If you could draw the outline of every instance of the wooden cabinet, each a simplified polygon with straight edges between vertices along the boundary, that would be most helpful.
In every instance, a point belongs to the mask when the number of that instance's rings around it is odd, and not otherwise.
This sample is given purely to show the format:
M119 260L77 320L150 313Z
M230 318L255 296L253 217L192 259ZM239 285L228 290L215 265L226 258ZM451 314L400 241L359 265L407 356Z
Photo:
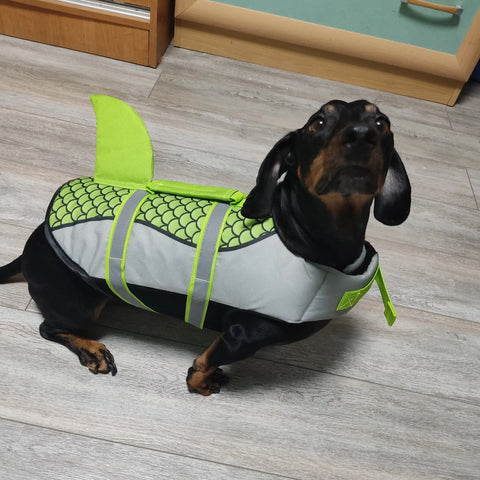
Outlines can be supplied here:
M460 2L464 10L460 16L408 4L399 0L256 0L177 0L175 16L175 45L201 51L349 83L453 105L480 57L480 12L478 0L439 0L443 4L453 6Z
M129 0L127 4L89 0L0 0L0 33L26 39L109 57L134 63L156 67L172 37L173 31L173 0Z

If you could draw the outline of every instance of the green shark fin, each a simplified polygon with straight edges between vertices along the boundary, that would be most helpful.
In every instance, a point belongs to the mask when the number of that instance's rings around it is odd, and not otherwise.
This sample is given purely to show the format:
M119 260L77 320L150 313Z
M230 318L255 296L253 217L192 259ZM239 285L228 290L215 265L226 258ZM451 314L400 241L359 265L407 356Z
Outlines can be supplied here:
M125 103L113 97L102 95L92 95L90 98L96 115L97 127L96 161L94 178L97 183L123 187L131 189L146 189L146 185L153 180L153 152L150 137L143 121L136 111Z

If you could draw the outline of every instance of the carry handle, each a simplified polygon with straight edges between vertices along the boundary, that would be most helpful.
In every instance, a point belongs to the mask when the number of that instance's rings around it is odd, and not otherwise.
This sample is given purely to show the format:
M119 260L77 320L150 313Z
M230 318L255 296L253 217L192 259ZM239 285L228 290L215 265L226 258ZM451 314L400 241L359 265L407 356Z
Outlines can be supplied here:
M232 205L242 205L247 195L237 190L220 187L215 187L184 183L180 182L164 180L157 180L147 184L147 190L153 193L164 193L181 196L199 198L225 203Z
M423 0L401 0L402 4L403 3L419 6L452 14L452 15L456 15L460 16L463 12L463 8L458 6L450 6L442 5L430 2Z

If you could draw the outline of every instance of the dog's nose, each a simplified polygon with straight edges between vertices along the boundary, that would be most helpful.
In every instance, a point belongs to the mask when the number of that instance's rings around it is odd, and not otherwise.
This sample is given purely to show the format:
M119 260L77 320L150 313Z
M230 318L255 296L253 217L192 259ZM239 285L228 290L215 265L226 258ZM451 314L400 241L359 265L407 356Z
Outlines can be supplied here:
M343 135L342 142L345 146L351 147L372 146L377 142L378 134L376 130L364 124L356 124L346 130Z

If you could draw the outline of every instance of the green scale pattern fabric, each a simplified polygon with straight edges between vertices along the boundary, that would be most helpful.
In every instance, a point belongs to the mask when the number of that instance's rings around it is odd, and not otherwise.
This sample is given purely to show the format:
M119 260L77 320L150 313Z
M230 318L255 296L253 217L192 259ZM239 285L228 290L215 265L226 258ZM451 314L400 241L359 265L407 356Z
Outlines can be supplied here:
M104 185L95 182L92 177L86 177L73 180L67 183L60 188L51 204L48 216L49 228L53 230L70 226L82 222L109 219L113 220L120 207L132 190L126 188ZM203 223L213 203L209 200L192 198L162 193L152 193L142 204L134 221L146 225L191 246L197 245ZM275 233L273 220L269 218L262 220L247 219L241 215L241 204L231 207L221 239L220 250L226 250L245 246L265 236Z

